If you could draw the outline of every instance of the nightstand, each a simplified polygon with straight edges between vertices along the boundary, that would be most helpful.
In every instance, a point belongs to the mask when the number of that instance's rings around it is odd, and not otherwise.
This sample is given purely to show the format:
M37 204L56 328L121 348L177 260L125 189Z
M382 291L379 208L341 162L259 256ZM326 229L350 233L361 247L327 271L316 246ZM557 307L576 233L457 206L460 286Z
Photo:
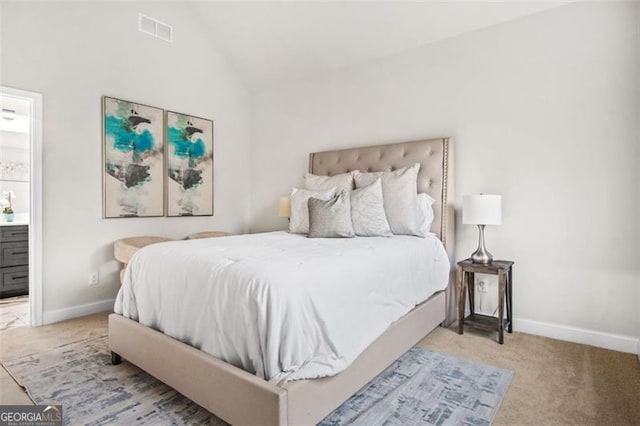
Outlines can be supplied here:
M508 332L512 334L512 268L514 261L496 260L489 264L473 263L470 258L465 260L458 262L457 275L458 307L458 334L463 334L465 324L481 330L498 332L498 343L503 344L504 340L504 328L506 327ZM475 284L475 273L498 275L498 318L475 313L475 296L474 292ZM466 298L467 291L469 296L470 315L465 318ZM504 307L506 301L506 318L504 318Z

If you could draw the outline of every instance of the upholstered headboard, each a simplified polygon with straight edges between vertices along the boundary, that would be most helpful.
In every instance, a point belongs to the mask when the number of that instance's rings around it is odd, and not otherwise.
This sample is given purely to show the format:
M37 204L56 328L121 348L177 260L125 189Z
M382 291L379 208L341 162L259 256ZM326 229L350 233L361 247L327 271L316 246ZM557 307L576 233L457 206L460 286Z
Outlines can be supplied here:
M311 153L309 161L309 171L314 174L330 176L355 170L367 172L390 171L417 163L421 164L418 179L418 193L425 192L435 199L434 212L434 219L431 231L437 234L447 249L451 259L453 259L454 227L453 208L453 179L452 142L449 138L441 138L402 143Z

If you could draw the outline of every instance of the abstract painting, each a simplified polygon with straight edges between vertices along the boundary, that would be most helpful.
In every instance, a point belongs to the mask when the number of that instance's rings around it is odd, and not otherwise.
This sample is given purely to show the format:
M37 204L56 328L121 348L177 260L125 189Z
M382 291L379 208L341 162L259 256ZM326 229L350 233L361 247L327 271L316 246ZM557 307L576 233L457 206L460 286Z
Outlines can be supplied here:
M103 137L104 169L104 218L131 217L145 217L164 216L164 140L163 109L103 96Z
M213 121L183 114L167 111L166 115L167 137L167 216L208 216L213 215Z

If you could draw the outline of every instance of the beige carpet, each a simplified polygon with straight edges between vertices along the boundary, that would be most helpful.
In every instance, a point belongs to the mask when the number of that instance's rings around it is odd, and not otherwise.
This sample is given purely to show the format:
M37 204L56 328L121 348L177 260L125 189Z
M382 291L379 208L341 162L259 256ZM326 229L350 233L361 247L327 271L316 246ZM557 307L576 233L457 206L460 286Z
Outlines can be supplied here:
M495 420L495 425L640 425L640 363L635 355L623 353L520 333L505 334L505 345L499 345L480 332L467 331L461 336L456 334L453 329L438 328L420 343L432 349L515 371L513 380Z
M438 328L423 340L420 344L428 348L515 371L513 380L495 420L495 425L514 425L518 424L547 425L575 424L584 425L640 425L640 364L636 356L519 333L505 336L505 345L499 345L484 334L468 331L461 337L451 329ZM39 328L20 327L0 332L0 360L5 361L34 352L105 333L107 325L107 314L99 314ZM27 404L31 401L4 369L0 369L0 404Z

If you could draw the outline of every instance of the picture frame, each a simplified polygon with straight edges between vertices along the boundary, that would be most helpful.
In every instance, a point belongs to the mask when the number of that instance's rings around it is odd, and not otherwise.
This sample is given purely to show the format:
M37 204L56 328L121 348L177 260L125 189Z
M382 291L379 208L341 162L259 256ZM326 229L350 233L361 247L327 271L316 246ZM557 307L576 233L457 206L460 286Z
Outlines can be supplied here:
M102 138L103 213L103 218L150 217L162 217L165 212L165 200L164 181L165 159L164 109L108 96L102 96Z
M165 111L166 150L166 215L170 217L191 216L214 216L214 124L213 120L172 111Z

